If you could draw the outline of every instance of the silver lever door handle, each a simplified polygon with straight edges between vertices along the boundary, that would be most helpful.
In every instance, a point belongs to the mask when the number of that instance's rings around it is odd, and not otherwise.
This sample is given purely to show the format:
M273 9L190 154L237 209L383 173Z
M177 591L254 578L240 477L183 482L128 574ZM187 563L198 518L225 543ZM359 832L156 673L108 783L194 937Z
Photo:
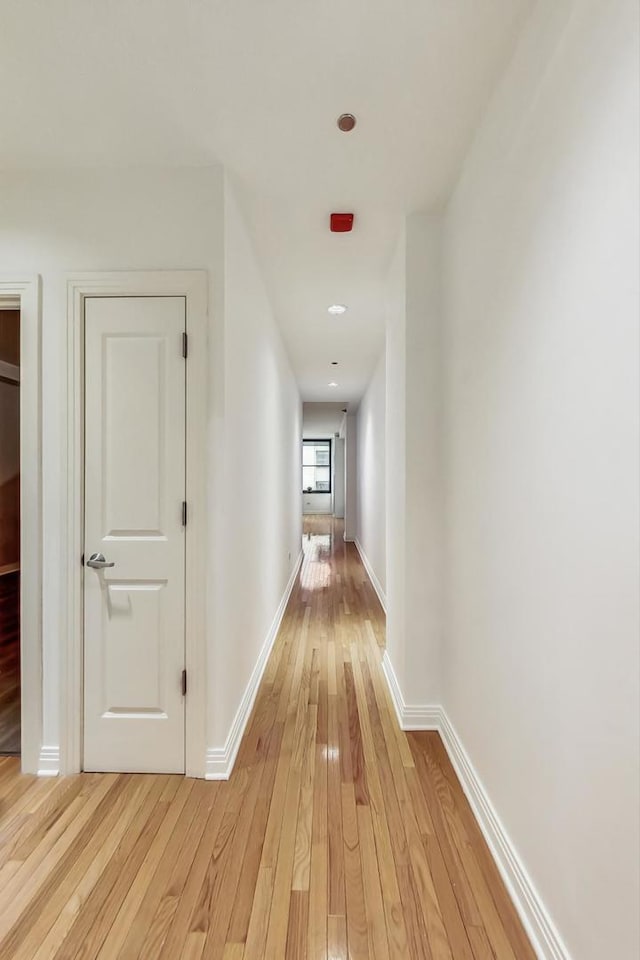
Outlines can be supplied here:
M106 561L104 555L100 553L93 553L85 564L88 566L97 569L110 568L115 566L115 562Z

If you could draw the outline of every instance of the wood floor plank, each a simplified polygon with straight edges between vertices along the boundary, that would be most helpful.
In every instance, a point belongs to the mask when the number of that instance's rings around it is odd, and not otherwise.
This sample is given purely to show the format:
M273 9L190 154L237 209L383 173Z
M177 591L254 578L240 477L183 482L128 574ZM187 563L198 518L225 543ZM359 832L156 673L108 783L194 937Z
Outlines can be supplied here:
M339 755L339 734L336 695L328 696L328 740L327 749L328 763L327 767L328 839L328 882L329 887L328 902L329 912L334 915L345 915L344 843L343 838L341 776L341 767Z
M273 888L273 867L261 865L259 869L254 898L253 907L250 918L245 947L246 957L260 957L264 955L264 945L266 941Z
M13 942L10 947L14 957L29 960L62 955L61 947L110 861L123 836L136 815L137 803L147 795L153 784L143 780L138 783L138 790L135 800L111 809L101 822L99 829L94 835L92 848L83 850L55 887L43 891L12 932ZM95 919L95 899L86 912L86 916ZM37 923L30 922L37 915ZM67 946L66 953L74 953ZM25 937L20 943L20 933Z
M366 960L370 957L362 862L360 852L357 811L353 784L343 784L341 790L343 825L345 874L346 886L346 916L347 938L349 955L352 960Z
M151 948L161 949L163 941L177 906L177 900L182 890L199 841L203 833L217 793L210 790L211 785L198 780L193 787L186 802L183 814L177 824L121 947L122 957L138 957Z
M230 781L210 783L164 776L86 774L52 781L20 776L16 759L0 758L0 960L374 960L534 960L533 952L437 733L405 733L399 728L381 665L384 643L385 617L353 544L344 541L339 520L305 518L304 561L264 675Z
M288 829L282 830L274 878L274 885L265 952L265 957L278 960L284 956L286 944L289 906L291 901L290 894L292 884L295 848L295 825L301 789L304 743L310 748L315 739L317 712L315 707L303 706L305 698L304 685L302 685L300 699L300 714L306 717L306 737L302 732L297 736L291 761L291 769L285 797L283 817L284 823Z
M307 957L308 912L309 908L309 894L307 889L292 889L290 898L285 960L300 960Z
M316 765L315 760L315 746L317 730L317 705L310 703L309 708L305 748L295 841L292 883L292 891L308 891L310 882L310 870L313 814L314 781Z
M24 805L28 803L32 792L38 790L38 785L43 783L43 778L27 776L18 779L8 778L7 783L7 792L0 802L0 828L3 832L12 818L19 814ZM51 780L48 784L51 788Z
M224 807L221 802L218 788L209 807L209 815L186 878L184 889L180 892L176 909L162 946L158 948L158 957L165 955L179 956L184 941L187 937L187 930L190 916L195 908L196 898L201 890L207 865L212 854L212 849L215 845L224 813ZM202 950L204 948L205 935L202 939Z
M149 927L145 935L140 957L149 960L157 960L161 953L175 917L185 889L189 879L196 854L200 847L201 839L214 807L214 800L218 795L203 793L197 814L190 826L179 852L175 864Z
M223 955L223 960L243 960L245 953L245 946L244 942L228 942L225 946L225 951Z
M77 777L60 781L56 778L43 778L29 782L29 789L11 806L7 805L0 823L0 866L10 859L17 846L22 845L30 834L39 829L42 822L49 814L50 809L57 807L62 810L72 795L76 795L82 790L82 777Z
M468 839L456 813L455 802L436 766L430 763L424 751L419 748L416 741L412 740L413 749L421 787L430 811L434 828L447 869L455 888L456 897L466 926L482 927L481 917L476 901L476 897L465 871L461 852L467 843Z
M328 933L328 949L331 960L348 960L347 932L346 925L346 918L342 916L329 915L327 919Z
M315 742L315 763L310 878L309 888L310 892L309 923L307 946L309 960L327 960L328 940L327 916L328 912L328 861L327 844L328 822L328 773L326 744Z
M414 960L433 960L433 955L430 944L426 925L424 912L413 877L413 872L408 860L406 865L397 865L397 875L408 940L408 955Z
M362 740L361 720L358 710L353 671L354 665L346 662L343 667L345 692L348 718L348 736L351 758L351 779L354 786L357 805L369 805L369 796Z
M273 726L261 780L258 797L251 821L242 867L241 881L236 892L228 933L229 942L238 943L246 941L258 875L263 842L283 731L282 723Z
M179 954L174 954L174 956L179 956L180 960L198 960L202 957L206 940L206 933L203 931L190 931L185 938L183 946Z
M376 853L375 864L378 869L381 885L388 936L390 956L396 960L406 957L408 950L406 929L403 914L388 820L388 805L383 790L381 776L381 765L385 758L385 749L380 737L376 738L376 730L379 734L379 721L375 699L367 694L365 682L366 660L360 661L359 656L352 656L352 664L354 685L362 729L363 750L366 764L370 772L368 777L371 800L371 828L375 841ZM369 846L362 843L363 856L367 851ZM362 826L368 830L368 821L363 821ZM392 799L394 790L389 789L389 799ZM361 832L361 842L365 839Z
M259 781L252 777L252 767L239 771L238 777L223 791L220 799L225 801L222 818L212 843L201 843L196 860L202 849L209 854L206 870L200 884L194 883L195 861L181 897L177 914L159 957L163 960L172 960L187 929L187 924L180 924L181 916L188 917L188 932L205 934L202 953L209 960L216 960L222 957L238 878L237 870L242 863L247 837L249 819L252 813Z
M439 736L422 736L417 742L425 755L431 757L430 775L440 807L448 818L449 824L457 823L458 837L456 844L464 870L480 911L481 921L494 952L503 953L507 958L512 954L520 960L534 960L535 956L499 876L498 871L461 788Z
M376 960L389 960L389 944L384 916L384 910L380 880L379 864L376 855L370 807L356 805L358 831L362 868L364 895L370 956Z
M8 932L14 925L25 921L25 915L38 913L38 897L42 897L42 891L54 888L80 853L77 838L86 836L85 827L97 824L96 811L101 821L109 807L117 809L119 804L126 804L128 784L124 778L106 776L99 782L87 782L88 796L75 798L58 821L58 829L49 833L24 861L17 861L21 865L5 885L2 875L5 868L0 873L0 949L4 949L3 942ZM130 793L131 799L135 793L132 788Z
M185 779L180 785L173 802L127 894L98 954L98 960L116 960L122 954L122 947L130 927L140 908L179 819L182 815L185 804L193 787L193 781Z
M160 800L167 781L165 777L145 777L137 807L130 805L101 849L99 858L95 858L62 915L66 912L72 922L57 951L49 948L42 952L49 956L81 960L87 957L95 957L100 949L133 879L169 807L169 802Z

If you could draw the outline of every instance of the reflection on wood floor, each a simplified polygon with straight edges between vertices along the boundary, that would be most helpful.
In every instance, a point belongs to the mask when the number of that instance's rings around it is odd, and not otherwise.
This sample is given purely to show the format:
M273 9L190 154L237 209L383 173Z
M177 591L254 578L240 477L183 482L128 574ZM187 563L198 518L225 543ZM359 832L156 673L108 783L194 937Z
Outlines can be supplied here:
M0 754L20 752L20 626L19 616L20 594L20 573L16 571L0 575Z
M21 960L37 958L217 958L221 960L408 960L532 960L534 956L436 733L404 734L399 730L380 668L385 618L353 545L344 543L341 524L328 518L305 518L304 563L264 677L231 780L209 783L168 776L87 774L55 781L20 776L15 760L0 760L1 833L0 858L0 957Z

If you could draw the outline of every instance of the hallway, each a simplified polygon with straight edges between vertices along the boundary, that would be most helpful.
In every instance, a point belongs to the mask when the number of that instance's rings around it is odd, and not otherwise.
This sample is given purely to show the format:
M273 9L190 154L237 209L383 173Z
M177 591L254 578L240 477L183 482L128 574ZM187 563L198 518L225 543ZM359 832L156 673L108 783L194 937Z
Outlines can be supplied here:
M385 619L353 544L343 542L341 521L311 516L305 520L304 561L230 782L206 782L167 776L85 774L57 780L20 776L15 758L0 759L0 957L4 960L44 958L220 958L224 960L376 958L452 960L529 960L532 952L436 733L400 733L379 666Z

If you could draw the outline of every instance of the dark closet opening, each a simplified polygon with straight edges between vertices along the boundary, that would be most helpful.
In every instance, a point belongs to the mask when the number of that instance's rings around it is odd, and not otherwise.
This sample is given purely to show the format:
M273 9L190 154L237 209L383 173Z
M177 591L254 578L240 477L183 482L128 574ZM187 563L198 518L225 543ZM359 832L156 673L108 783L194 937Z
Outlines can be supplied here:
M18 310L0 309L0 754L19 754L21 746L20 713L20 490L20 385L19 381L20 361L20 314Z

